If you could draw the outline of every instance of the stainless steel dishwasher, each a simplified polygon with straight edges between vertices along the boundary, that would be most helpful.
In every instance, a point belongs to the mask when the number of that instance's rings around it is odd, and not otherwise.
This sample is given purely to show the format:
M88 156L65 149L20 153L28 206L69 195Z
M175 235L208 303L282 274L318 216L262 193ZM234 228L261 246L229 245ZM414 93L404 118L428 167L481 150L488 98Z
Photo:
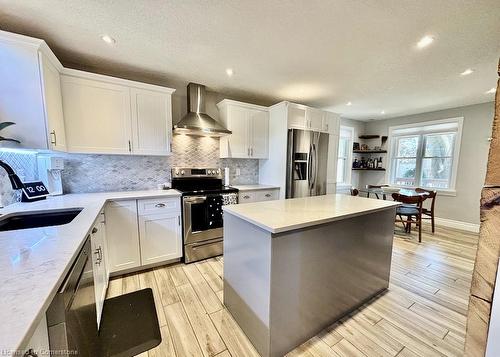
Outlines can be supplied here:
M76 260L57 294L46 312L51 356L87 356L92 357L99 356L100 351L99 344L94 287L93 268L91 253L90 235L88 236Z

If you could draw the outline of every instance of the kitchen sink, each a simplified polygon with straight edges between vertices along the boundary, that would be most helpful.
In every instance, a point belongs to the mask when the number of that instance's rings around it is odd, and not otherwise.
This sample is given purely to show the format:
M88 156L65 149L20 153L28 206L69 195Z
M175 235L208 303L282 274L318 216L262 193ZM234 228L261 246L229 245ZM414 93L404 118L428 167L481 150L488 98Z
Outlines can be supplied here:
M82 211L82 208L75 208L73 209L67 209L51 210L36 212L27 212L8 214L4 217L0 217L0 231L6 231L33 228L62 225L69 223Z

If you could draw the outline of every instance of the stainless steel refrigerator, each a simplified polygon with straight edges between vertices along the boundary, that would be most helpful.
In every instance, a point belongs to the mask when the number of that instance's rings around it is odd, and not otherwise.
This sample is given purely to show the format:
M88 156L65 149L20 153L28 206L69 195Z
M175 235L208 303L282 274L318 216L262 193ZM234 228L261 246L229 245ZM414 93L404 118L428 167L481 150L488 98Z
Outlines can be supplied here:
M327 170L328 148L329 135L325 133L295 129L288 129L288 135L286 189L286 198L292 198L322 195L326 194L327 180Z

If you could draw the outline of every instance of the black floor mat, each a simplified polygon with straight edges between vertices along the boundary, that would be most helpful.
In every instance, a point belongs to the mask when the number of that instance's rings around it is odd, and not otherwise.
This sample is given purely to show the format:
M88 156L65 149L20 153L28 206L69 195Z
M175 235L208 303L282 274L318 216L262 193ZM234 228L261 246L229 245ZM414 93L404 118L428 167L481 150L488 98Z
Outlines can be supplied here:
M158 346L161 342L161 334L155 306L153 294L151 288L141 290L137 291L105 300L99 332L103 357L131 357Z

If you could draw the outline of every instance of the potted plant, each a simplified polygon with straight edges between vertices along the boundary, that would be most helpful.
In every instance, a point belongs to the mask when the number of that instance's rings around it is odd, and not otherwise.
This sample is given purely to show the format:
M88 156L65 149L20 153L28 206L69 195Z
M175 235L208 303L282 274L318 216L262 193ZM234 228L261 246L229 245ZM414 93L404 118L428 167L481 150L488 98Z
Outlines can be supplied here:
M15 125L15 123L13 122L0 122L0 131L1 131L10 126ZM3 137L5 136L0 135L0 141L5 141L18 143L19 145L20 141L19 140L11 138Z

